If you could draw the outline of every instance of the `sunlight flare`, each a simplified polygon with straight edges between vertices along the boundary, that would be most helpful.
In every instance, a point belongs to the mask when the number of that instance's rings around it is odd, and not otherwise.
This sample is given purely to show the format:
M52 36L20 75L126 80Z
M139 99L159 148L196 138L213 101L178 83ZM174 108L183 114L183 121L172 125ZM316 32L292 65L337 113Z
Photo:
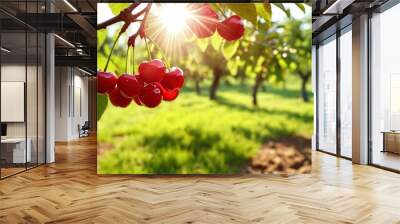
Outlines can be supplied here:
M188 27L187 26L188 19L192 16L190 12L187 8L187 4L183 3L179 3L175 4L165 4L161 6L158 7L158 14L163 26L167 29L168 32L167 35L176 35L180 34L185 31Z

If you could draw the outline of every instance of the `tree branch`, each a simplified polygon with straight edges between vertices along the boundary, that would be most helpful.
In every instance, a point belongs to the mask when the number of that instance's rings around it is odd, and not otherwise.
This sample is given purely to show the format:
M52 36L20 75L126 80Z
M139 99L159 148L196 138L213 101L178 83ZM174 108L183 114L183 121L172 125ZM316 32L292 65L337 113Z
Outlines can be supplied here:
M141 24L139 28L138 32L141 38L145 37L145 24L147 20L148 15L150 11L152 4L153 3L148 3L148 4L145 9L145 13Z
M141 24L136 33L130 36L128 40L128 46L132 46L134 49L135 45L135 42L138 35L142 38L146 37L145 36L145 24L152 5L152 3L148 3L148 5L140 12L138 13L142 14L143 12L145 13L143 19L141 20Z
M134 22L135 19L143 13L143 10L140 12L136 14L132 15L132 11L140 5L140 3L133 3L127 8L122 11L116 16L108 20L97 25L97 30L105 29L107 27L116 23L121 22L125 22L125 27L127 23L129 27L130 22Z

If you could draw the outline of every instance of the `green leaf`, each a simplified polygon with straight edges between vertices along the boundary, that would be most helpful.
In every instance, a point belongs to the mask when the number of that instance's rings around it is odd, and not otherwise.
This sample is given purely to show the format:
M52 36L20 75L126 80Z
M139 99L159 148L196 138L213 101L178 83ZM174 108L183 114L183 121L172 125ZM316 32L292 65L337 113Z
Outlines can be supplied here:
M220 6L219 7L218 3L211 3L209 4L212 9L216 12L219 12Z
M225 42L223 48L223 56L224 56L226 60L228 60L235 54L237 50L239 45L239 41L232 41L230 42Z
M297 7L304 13L305 13L305 7L303 3L296 3Z
M231 10L238 15L252 23L253 25L257 27L257 12L255 4L243 3L227 3L223 4L225 5Z
M211 38L211 44L213 48L217 51L219 51L222 43L222 39L220 35L216 32L215 32L213 36Z
M269 3L255 3L256 8L257 12L261 17L265 19L266 22L270 22L272 17L272 13L271 6Z
M130 4L128 3L111 3L113 4L108 4L108 5L112 11L114 15L117 15L126 8L129 7Z
M108 97L105 95L101 94L97 94L97 121L99 121L104 112L107 107L108 103Z
M239 66L238 60L229 60L227 64L227 67L231 75L236 75L238 71L238 64Z
M197 42L197 45L200 49L202 52L206 52L205 51L207 48L209 42L208 38L204 39L197 39L196 44Z
M193 59L199 66L202 62L202 55L204 55L197 50L196 50L192 52L191 52L189 56L189 57L193 57ZM196 69L199 67L191 66L190 65L191 68ZM190 64L192 64L191 61Z
M98 30L97 33L97 50L100 51L100 48L106 40L107 35L107 31L103 29L104 30Z
M286 9L284 5L282 4L284 3L274 3L274 5L283 11L287 16L287 17L291 17L291 15L290 10Z

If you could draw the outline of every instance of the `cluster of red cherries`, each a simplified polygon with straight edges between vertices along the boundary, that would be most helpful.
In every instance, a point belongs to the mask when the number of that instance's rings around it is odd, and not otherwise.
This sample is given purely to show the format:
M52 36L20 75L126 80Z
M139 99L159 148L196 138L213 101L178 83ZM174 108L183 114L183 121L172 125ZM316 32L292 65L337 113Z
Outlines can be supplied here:
M198 6L198 4L194 4L196 8L193 10L195 15L188 23L189 26L194 34L199 38L205 38L210 37L217 31L219 35L227 41L233 41L239 39L243 36L244 32L244 28L243 21L241 17L237 15L233 15L229 17L222 21L220 21L217 13L207 4L205 4Z
M110 102L115 106L127 108L133 100L138 105L144 105L150 108L157 107L163 101L172 101L176 99L184 83L183 71L179 68L175 67L168 69L161 60L156 59L142 62L139 66L139 71L137 75L124 74L118 77L114 74L109 72L97 72L98 92L102 94L108 94ZM211 37L217 31L221 37L228 41L233 41L242 37L244 32L244 26L241 17L233 15L220 22L217 13L207 4L193 4L194 15L188 24L194 34L199 38L204 38Z
M150 108L158 107L162 100L167 101L172 101L177 98L184 83L184 78L182 70L176 67L169 69L167 69L164 63L161 60L155 59L154 60L142 62L139 66L139 74L136 75L124 74L118 77L112 73L108 72L97 72L98 92L104 94L108 94L110 102L115 106L125 108L133 101L138 105L144 105Z

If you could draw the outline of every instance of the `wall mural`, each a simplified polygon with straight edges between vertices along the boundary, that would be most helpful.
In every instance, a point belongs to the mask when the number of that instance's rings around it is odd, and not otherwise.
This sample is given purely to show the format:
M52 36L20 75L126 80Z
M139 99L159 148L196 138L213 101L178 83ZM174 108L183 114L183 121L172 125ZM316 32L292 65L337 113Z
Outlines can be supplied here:
M307 173L311 171L311 135L313 131L313 101L311 91L311 8L305 4L233 3L162 3L134 3L130 4L98 3L98 101L98 174L198 174Z

